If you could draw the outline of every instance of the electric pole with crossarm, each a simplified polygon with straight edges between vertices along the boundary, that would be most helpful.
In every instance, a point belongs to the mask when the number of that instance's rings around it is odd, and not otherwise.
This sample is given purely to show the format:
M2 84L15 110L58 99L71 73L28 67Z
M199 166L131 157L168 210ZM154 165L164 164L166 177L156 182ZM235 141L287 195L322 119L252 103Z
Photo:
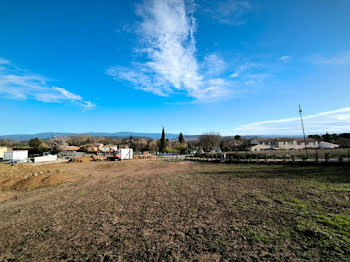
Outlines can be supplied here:
M302 127L304 139L306 153L306 157L309 158L309 154L308 151L306 138L305 133L304 126L303 122L302 113L301 105L299 103L299 115L300 113Z

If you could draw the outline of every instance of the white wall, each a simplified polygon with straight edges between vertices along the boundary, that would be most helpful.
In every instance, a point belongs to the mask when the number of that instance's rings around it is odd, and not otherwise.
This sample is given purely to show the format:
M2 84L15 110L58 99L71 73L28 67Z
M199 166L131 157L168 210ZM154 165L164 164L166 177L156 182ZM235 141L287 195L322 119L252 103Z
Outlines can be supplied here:
M129 148L130 149L119 149L121 157L121 159L133 159L133 149Z
M34 157L34 163L45 162L49 161L53 161L57 160L57 155L45 155L47 156Z

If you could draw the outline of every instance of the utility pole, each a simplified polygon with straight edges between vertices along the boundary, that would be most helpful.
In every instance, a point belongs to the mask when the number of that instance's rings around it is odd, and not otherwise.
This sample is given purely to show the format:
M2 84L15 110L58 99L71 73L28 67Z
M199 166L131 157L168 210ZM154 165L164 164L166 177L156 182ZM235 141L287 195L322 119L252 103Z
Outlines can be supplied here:
M309 154L308 151L306 138L305 133L303 121L302 114L302 110L300 104L299 105L299 115L300 113L302 127L304 139L306 154L307 158L309 158Z

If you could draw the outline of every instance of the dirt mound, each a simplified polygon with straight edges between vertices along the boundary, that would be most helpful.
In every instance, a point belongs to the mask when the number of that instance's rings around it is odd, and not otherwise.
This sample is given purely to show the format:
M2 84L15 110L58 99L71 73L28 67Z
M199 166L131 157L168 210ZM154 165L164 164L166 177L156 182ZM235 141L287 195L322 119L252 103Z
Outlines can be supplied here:
M136 155L135 154L134 159L155 159L158 157L154 155Z
M103 157L94 155L90 155L92 156L84 156L80 157L72 158L72 162L84 162L82 163L93 161L103 161L104 159Z
M92 155L91 157L93 161L101 161L105 160L105 158L100 156Z
M90 156L82 156L84 157L80 157L72 158L72 162L88 162L92 161L92 160Z
M14 177L20 177L35 174L40 174L46 172L47 172L48 169L44 167L35 166L28 164L16 164L13 166L11 166L7 164L1 164L0 167L0 177L5 177L9 176Z
M68 171L64 171L60 170L57 165L52 166L52 165L35 166L30 164L17 164L13 166L6 164L0 164L0 203L8 199L12 198L17 191L21 191L25 190L61 184L67 182L74 181L73 177Z
M28 189L32 189L41 187L50 186L61 184L66 182L73 181L69 177L56 174L52 174L54 175L47 175L24 177L12 177L0 178L0 189L3 190L13 190L20 191Z

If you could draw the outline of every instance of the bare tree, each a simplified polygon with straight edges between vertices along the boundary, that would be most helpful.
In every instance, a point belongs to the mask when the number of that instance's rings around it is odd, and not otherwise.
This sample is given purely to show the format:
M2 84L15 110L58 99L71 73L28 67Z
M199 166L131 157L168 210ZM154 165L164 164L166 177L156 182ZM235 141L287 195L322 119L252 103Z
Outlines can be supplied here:
M67 146L67 144L64 138L62 137L57 137L57 136L49 140L49 145L53 154L57 154L58 152L62 151L65 146Z
M221 137L220 136L218 133L206 133L199 136L199 144L201 148L205 151L209 151L214 148L218 146L220 142Z

